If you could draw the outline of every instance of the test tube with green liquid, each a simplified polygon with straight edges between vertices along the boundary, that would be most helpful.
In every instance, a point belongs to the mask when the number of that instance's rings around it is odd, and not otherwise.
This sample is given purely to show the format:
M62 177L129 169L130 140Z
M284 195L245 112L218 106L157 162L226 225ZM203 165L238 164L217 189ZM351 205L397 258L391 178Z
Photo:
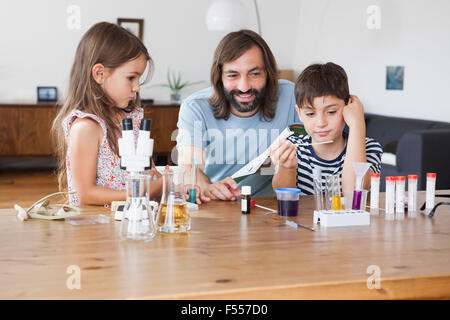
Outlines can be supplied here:
M198 166L197 161L195 155L192 160L191 172L190 176L191 180L190 183L191 187L189 189L189 202L194 203L196 203L196 188L195 188L197 180L198 170Z

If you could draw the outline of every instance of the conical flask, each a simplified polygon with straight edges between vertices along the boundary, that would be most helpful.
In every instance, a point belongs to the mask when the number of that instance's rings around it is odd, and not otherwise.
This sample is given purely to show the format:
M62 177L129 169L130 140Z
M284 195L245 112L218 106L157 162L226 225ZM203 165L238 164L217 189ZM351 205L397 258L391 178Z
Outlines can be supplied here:
M120 238L123 240L127 239L136 240L142 240L149 241L153 239L156 234L155 220L156 212L158 206L157 202L149 201L150 179L149 175L143 174L131 174L126 178L127 199L123 217L120 229Z
M190 215L187 209L184 190L184 169L177 167L170 169L166 168L163 174L163 192L157 218L157 227L160 232L173 233L185 232L191 229L191 220Z

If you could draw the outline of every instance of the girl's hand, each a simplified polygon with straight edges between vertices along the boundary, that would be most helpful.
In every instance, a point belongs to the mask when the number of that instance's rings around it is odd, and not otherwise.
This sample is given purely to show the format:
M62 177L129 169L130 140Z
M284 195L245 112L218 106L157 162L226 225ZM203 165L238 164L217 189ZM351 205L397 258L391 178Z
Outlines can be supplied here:
M365 125L364 114L364 110L363 105L357 96L351 95L350 96L349 102L343 109L343 116L344 120L350 129L361 125Z
M298 162L296 154L298 148L289 141L285 139L275 144L271 149L270 154L271 159L274 164L284 168L289 169L296 168Z
M196 203L200 205L202 202L200 198L201 194L201 190L199 186L197 185L194 186L190 184L186 184L184 188L185 188L184 193L185 191L185 200L188 201L189 201L189 190L193 188L196 190Z
M161 178L162 176L153 165L152 169L147 172L147 173L150 177L150 180L156 180Z

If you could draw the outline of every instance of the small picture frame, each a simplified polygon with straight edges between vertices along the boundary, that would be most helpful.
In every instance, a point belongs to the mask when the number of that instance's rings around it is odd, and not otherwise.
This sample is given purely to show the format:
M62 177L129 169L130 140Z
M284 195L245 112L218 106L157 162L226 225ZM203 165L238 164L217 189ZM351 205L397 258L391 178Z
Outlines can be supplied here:
M143 41L143 39L144 19L140 19L122 18L118 18L117 20L117 24L122 27L124 28L136 36L142 41Z
M39 87L38 85L37 90L37 98L38 102L52 102L57 101L57 87L53 87L45 86Z
M386 69L386 90L403 90L404 82L404 66L387 66Z

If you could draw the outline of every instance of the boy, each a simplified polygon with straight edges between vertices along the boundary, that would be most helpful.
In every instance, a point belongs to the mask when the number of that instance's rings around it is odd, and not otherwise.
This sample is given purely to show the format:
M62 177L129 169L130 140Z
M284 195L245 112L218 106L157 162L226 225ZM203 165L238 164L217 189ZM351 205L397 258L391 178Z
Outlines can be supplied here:
M297 79L295 86L296 110L308 134L297 137L292 136L285 141L281 142L271 150L271 159L278 167L271 183L274 189L282 187L296 187L301 189L303 194L314 194L312 168L320 168L322 172L322 177L329 175L337 175L341 176L342 190L352 190L355 186L355 174L353 169L352 162L367 162L371 165L364 179L363 188L368 190L370 183L370 172L380 173L382 148L378 142L366 136L363 105L357 97L349 94L348 79L343 68L333 63L329 62L325 64L314 64L306 68ZM349 127L349 133L344 132L345 125ZM316 144L331 141L330 143Z

